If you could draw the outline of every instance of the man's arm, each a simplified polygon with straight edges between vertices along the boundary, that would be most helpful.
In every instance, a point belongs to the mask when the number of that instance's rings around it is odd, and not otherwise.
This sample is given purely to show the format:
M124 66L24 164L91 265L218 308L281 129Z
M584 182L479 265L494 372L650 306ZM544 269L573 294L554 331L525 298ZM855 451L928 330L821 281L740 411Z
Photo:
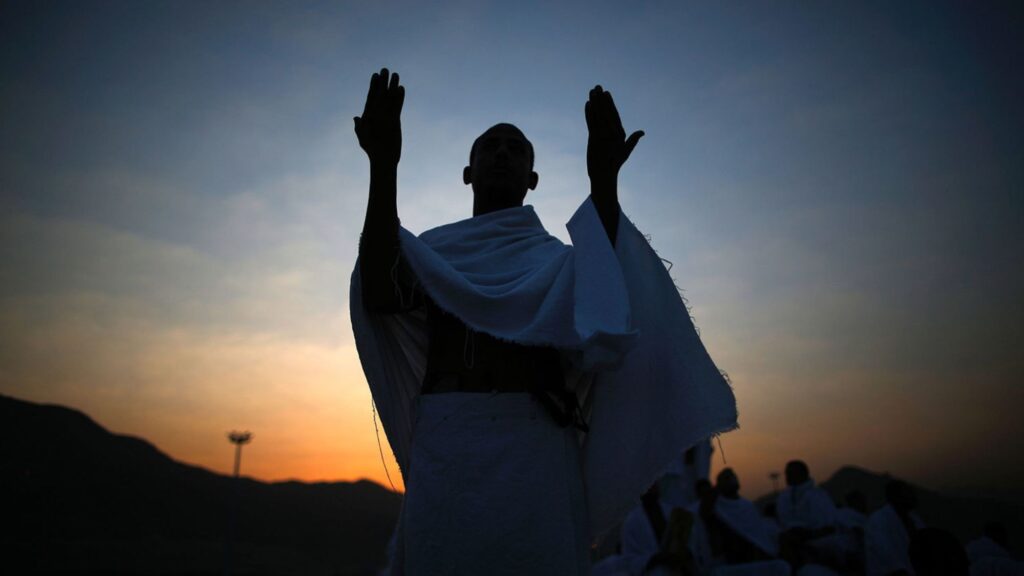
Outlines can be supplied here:
M598 85L590 91L589 99L585 106L585 115L589 133L587 153L588 174L591 181L591 197L610 241L614 245L617 235L617 227L619 215L619 206L617 196L617 179L619 171L645 132L637 130L627 138L611 94Z
M376 312L395 312L409 305L401 288L409 284L409 270L400 264L399 229L396 200L397 192L397 167L400 159L402 138L400 116L404 100L404 88L399 83L399 76L382 69L380 73L372 75L363 115L354 119L356 135L370 162L370 179L368 205L359 248L359 261L363 300L367 308Z

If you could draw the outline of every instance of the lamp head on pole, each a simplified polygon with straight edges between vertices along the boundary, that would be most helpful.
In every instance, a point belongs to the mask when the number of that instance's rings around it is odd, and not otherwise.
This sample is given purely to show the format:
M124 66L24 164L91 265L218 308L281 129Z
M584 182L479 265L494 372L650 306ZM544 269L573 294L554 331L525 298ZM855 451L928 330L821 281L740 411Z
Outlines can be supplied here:
M243 445L249 443L251 440L252 436L251 432L247 431L243 432L233 431L228 433L228 437L231 443L238 445Z

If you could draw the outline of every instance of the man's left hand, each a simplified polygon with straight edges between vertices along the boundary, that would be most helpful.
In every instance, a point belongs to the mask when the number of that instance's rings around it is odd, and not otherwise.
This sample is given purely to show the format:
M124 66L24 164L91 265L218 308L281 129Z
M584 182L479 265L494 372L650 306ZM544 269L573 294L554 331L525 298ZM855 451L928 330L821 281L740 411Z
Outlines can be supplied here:
M589 99L585 106L585 113L589 134L587 153L588 174L593 184L614 186L619 171L645 132L637 130L627 138L620 117L610 93L604 90L599 85L590 91Z

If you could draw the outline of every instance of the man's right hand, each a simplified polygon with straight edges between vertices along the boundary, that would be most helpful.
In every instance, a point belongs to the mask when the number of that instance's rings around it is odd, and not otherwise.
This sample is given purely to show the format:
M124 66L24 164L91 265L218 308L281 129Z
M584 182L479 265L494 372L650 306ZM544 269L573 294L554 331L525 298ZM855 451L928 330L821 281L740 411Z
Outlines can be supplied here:
M400 158L402 141L400 115L404 101L404 87L399 85L399 77L397 73L392 74L386 68L372 75L366 102L362 116L354 117L355 130L359 143L373 164L397 166Z

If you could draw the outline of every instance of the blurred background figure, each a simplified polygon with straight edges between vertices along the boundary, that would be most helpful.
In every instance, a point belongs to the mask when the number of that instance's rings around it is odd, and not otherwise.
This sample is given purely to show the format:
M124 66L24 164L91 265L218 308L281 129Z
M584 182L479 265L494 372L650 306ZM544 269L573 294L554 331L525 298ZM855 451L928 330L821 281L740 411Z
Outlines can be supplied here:
M695 487L697 481L703 479L709 479L713 450L710 439L705 439L684 452L680 458L674 459L666 470L660 482L659 488L662 500L674 507L686 507L696 502L697 498Z
M913 536L924 524L914 511L917 505L916 495L913 489L904 481L894 480L887 484L885 492L887 504L870 516L865 526L865 571L868 576L887 576L893 574L913 574L909 551L910 542Z
M601 575L666 576L681 575L695 575L699 573L690 549L690 544L695 517L688 509L672 506L661 498L659 485L656 481L641 498L640 504L629 513L623 525L621 536L621 553L597 563L591 572L592 576Z
M737 474L730 468L725 468L716 476L715 495L712 506L702 506L700 518L708 528L715 555L721 557L726 564L739 564L774 558L778 553L778 543L766 524L771 521L763 517L752 502L739 495L740 484Z
M827 492L815 484L810 475L808 465L800 460L792 460L785 466L785 477L787 486L776 499L776 514L782 532L779 539L780 555L796 569L811 561L830 563L841 554L832 540L825 538L836 533L836 507Z
M867 501L862 491L854 490L847 493L844 498L845 506L836 510L836 534L834 538L840 556L837 560L840 568L848 572L859 573L863 572L864 558L864 528L867 521Z

